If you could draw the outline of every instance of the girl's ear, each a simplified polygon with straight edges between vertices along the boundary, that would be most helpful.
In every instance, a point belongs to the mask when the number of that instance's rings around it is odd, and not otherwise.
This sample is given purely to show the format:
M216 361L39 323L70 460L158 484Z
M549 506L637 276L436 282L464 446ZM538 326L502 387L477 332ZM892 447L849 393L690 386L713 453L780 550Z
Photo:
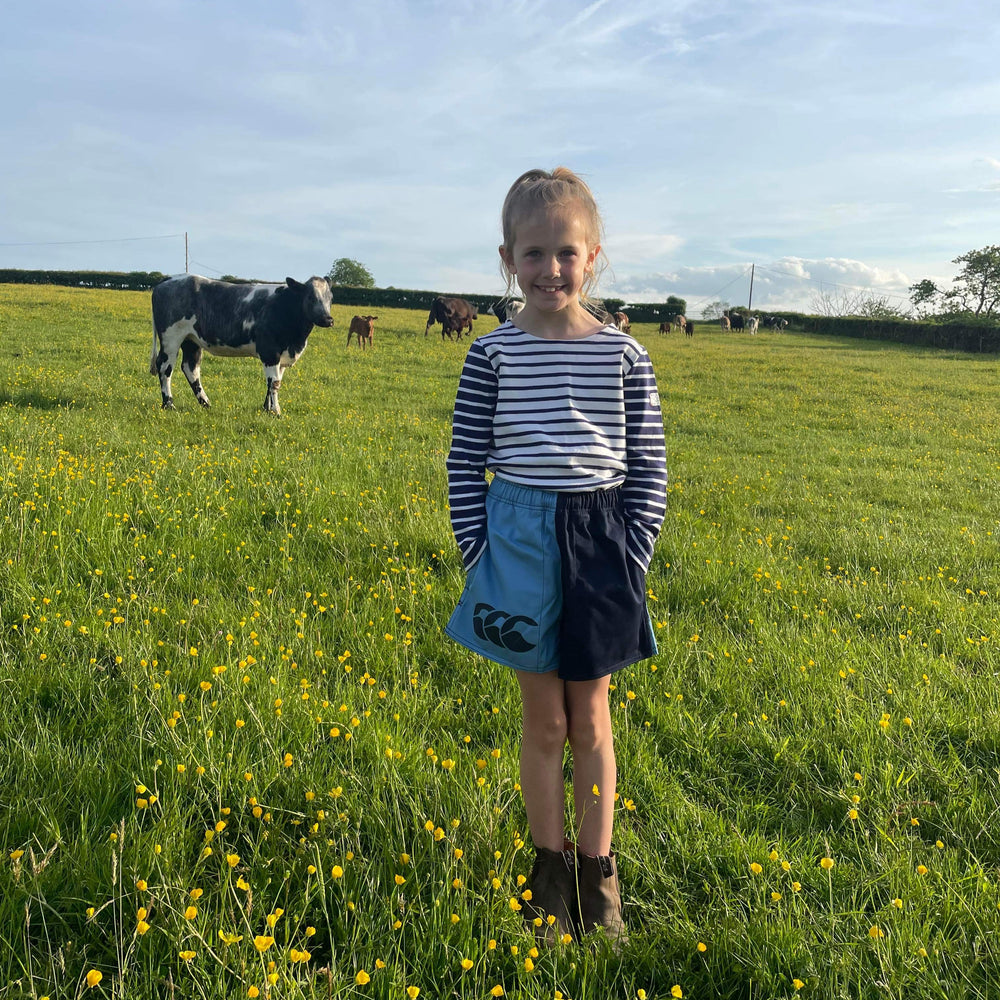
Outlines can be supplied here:
M505 245L499 245L498 250L499 254L508 272L512 274L516 274L516 269L514 262L513 254L507 249Z
M585 266L585 271L589 272L593 270L593 267L597 257L601 250L601 245L598 243L589 249Z

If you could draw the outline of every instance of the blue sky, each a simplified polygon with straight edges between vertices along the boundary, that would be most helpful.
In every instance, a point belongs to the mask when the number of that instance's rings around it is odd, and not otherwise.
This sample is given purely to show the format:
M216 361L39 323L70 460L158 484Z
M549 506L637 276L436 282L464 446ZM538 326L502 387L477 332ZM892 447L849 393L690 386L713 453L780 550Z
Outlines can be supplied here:
M189 232L191 271L277 280L325 273L338 256L361 259L381 285L488 294L502 288L497 267L500 205L508 186L525 168L566 164L588 178L604 213L611 270L601 292L636 301L682 295L692 315L710 299L746 304L750 263L756 264L754 305L809 309L818 295L868 288L904 304L908 285L927 276L949 285L958 254L1000 241L1000 18L985 0L797 0L682 0L579 3L538 0L285 2L13 0L0 35L0 91L7 95L0 134L0 266L183 271L185 231Z

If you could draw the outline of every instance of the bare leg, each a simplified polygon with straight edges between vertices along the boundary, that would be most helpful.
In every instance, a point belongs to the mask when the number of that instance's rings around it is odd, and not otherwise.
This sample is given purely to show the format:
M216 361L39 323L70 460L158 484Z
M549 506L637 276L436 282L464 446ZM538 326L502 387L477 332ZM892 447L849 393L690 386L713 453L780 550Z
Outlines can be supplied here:
M591 681L565 683L568 721L568 736L573 756L573 775L575 814L578 832L578 847L582 853L593 856L609 855L611 846L616 780L616 765L609 702L610 675ZM595 795L593 789L596 784L599 794Z
M535 847L561 852L564 842L564 810L565 794L562 764L567 735L566 686L554 671L539 674L516 670L522 698L522 738L520 760L520 781L530 830Z

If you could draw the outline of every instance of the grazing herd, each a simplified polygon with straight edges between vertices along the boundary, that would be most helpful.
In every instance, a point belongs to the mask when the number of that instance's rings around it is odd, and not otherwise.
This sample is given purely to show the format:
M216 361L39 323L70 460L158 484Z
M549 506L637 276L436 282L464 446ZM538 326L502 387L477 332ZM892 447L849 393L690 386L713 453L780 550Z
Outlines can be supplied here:
M278 396L284 372L302 356L313 326L331 328L332 290L326 278L313 277L302 283L290 277L283 283L234 283L185 274L163 280L152 291L153 340L149 371L159 379L163 409L174 409L171 379L180 352L182 370L198 402L207 408L210 404L201 382L200 365L204 350L217 356L256 356L264 367L266 386L263 410L280 415ZM460 339L467 331L471 337L479 308L463 298L439 296L433 300L425 328L425 338L433 325L440 323L442 339ZM374 348L375 315L355 315L348 326L347 347L355 338L360 349ZM719 319L722 330L758 332L762 318L731 310ZM488 309L501 322L512 321L524 306L522 301L503 298ZM693 338L694 322L679 314L658 324L661 335L675 330ZM610 314L595 306L594 316L628 334L631 330L630 318L623 310ZM789 321L776 316L767 316L762 320L769 329L785 329Z

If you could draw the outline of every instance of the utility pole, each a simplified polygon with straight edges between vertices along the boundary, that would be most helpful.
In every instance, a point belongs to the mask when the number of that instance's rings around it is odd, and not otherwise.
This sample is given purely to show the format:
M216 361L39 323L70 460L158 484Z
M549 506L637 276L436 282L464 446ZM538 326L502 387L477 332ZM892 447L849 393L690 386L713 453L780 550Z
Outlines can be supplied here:
M752 296L753 290L754 274L755 264L752 262L751 271L750 286L749 291L748 308L749 312L752 308Z
M188 234L186 230L184 235L185 243L185 273L189 273L188 243Z

